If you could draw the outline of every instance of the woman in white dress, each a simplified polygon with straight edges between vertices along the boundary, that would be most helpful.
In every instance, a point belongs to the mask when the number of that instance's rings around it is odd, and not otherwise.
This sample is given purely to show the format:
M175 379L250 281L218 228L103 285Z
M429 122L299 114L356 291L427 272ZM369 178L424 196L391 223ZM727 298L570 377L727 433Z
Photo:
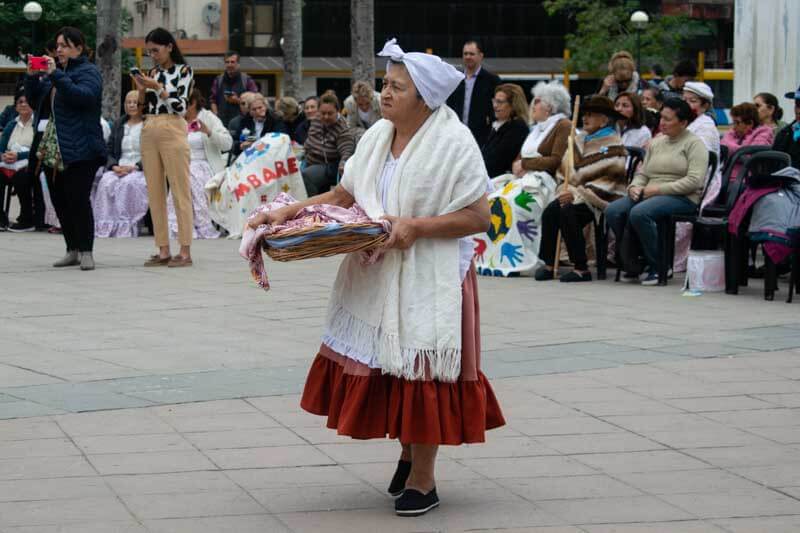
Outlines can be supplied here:
M188 138L190 149L190 182L192 197L193 219L193 239L219 238L220 232L213 226L209 213L208 200L204 187L213 176L225 169L226 158L222 154L231 149L233 142L231 135L217 116L205 108L206 102L199 90L194 89L189 98L185 119L188 126ZM177 219L171 196L168 201L168 219L171 238L177 237L178 229Z
M125 115L116 121L108 142L108 157L104 172L95 185L91 200L94 213L96 237L137 237L139 233L139 223L145 216L148 210L148 199L147 188L141 164L140 137L144 121L141 105L138 100L138 91L134 90L125 95Z

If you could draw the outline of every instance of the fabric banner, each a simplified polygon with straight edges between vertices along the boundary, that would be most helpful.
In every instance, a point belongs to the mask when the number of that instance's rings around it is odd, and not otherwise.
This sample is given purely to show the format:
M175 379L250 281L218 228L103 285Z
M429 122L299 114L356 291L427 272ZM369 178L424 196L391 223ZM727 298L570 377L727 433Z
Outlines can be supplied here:
M542 214L547 205L554 199L556 184L552 177L544 172L528 172L520 179L510 173L493 179L494 192L489 195L491 215L491 224L489 232L474 236L475 245L475 260L478 273L482 275L500 276L532 275L541 263L538 256L541 236L540 230Z
M249 214L258 206L272 201L281 192L287 193L299 200L307 199L307 195L301 173L298 155L303 149L291 141L289 136L279 133L269 133L256 142L239 156L233 164L212 178L205 186L209 199L209 212L212 220L227 230L230 238L240 238Z

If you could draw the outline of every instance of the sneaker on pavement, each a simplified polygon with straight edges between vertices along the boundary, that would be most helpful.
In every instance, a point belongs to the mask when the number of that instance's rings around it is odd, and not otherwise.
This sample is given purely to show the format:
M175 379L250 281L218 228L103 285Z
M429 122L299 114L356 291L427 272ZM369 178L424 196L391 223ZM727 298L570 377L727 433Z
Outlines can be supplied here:
M13 223L8 229L10 231L16 233L32 232L35 231L35 227L33 225L29 225L17 223Z
M659 280L658 278L658 274L654 272L650 272L641 282L641 285L646 286L654 286L658 285Z

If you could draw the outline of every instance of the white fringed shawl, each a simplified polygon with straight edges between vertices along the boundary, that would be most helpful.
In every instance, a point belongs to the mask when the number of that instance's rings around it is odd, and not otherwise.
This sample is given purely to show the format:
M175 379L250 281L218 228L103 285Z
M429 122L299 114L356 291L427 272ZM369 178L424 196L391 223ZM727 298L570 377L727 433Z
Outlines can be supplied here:
M362 266L357 253L348 255L341 264L331 297L323 341L340 354L370 354L384 373L411 380L427 378L450 382L458 380L461 369L461 284L459 273L459 239L420 239L408 250L389 250L378 264ZM449 107L442 105L434 112L417 132L401 155L383 208L377 183L394 138L394 125L387 120L381 120L367 130L345 168L342 184L371 218L378 219L385 214L404 217L429 217L447 214L465 208L480 199L486 191L487 175L478 146L471 134Z

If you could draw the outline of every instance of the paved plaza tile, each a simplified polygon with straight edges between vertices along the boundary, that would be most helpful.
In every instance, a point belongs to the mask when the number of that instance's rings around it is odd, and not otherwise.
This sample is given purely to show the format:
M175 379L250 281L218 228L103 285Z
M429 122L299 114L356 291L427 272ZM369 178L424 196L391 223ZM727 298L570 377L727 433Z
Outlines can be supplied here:
M171 533L503 531L509 533L795 533L800 525L800 307L763 301L757 281L736 296L709 293L697 298L681 297L678 278L668 287L643 288L606 281L573 286L522 279L479 278L484 370L491 380L509 424L488 434L486 444L442 448L436 470L442 507L418 519L396 518L386 487L396 465L400 446L391 441L354 441L324 427L324 419L301 411L298 404L308 366L317 351L327 297L339 260L333 259L269 265L273 288L268 294L254 287L233 240L195 242L192 269L146 269L139 266L153 245L148 238L97 241L97 271L53 270L47 266L62 249L59 237L1 234L0 243L0 455L0 533Z

